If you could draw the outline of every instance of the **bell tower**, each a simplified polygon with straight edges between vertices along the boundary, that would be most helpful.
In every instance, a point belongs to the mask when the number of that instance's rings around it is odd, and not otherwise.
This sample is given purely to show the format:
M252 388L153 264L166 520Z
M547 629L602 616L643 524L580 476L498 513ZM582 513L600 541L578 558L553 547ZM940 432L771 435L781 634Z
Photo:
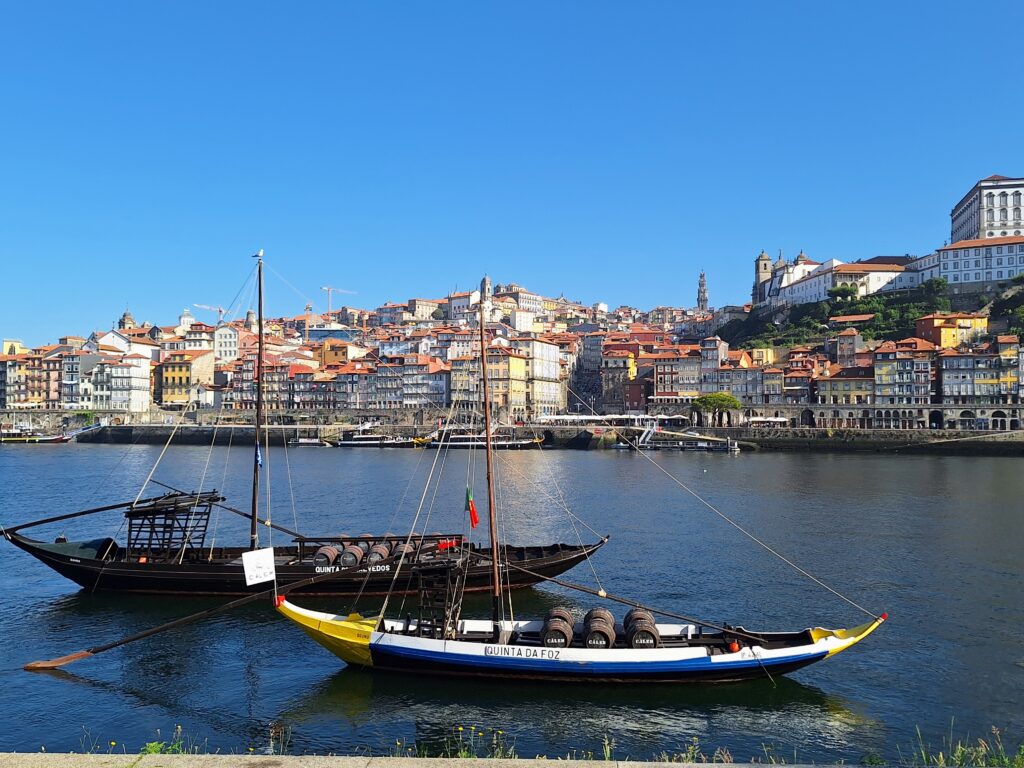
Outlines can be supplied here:
M755 278L752 293L752 301L755 305L764 301L767 297L767 284L771 279L773 269L771 259L763 249L755 261Z
M697 299L697 309L705 314L708 310L708 293L705 273L701 270L699 277Z

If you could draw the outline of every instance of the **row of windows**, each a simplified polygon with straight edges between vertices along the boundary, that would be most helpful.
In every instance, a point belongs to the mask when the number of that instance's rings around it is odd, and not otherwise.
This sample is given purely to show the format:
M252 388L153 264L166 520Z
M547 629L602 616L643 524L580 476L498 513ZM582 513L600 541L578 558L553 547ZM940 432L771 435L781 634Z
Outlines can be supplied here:
M1010 195L1006 192L1001 192L998 196L998 202L1000 206L1006 206L1011 198L1013 205L1020 205L1022 198L1021 192L1017 191ZM985 195L985 203L987 207L992 207L996 201L996 195L990 192Z
M965 248L960 250L954 249L942 252L942 260L948 260L952 255L952 258L967 257L971 255L971 249ZM1013 254L1015 250L1024 255L1024 244L1016 245L1010 244L1005 247L1005 254ZM989 246L984 248L984 255L990 258L993 254L993 247ZM995 254L999 255L1004 253L1004 246L995 246ZM982 256L982 248L973 248L973 256Z
M961 262L953 262L951 267L947 264L942 266L942 272L955 271L961 270ZM974 260L973 269L981 269L982 265L981 260ZM965 260L962 264L963 269L966 271L971 269L971 263ZM995 266L999 267L1003 266L1003 258L997 258ZM1011 257L1007 259L1007 266L1011 267L1014 266L1014 259ZM983 267L991 271L992 265L988 259ZM1008 276L1011 276L1017 270L1011 269L1007 269ZM1024 257L1020 262L1020 266L1024 268Z
M1005 270L997 270L993 273L992 271L978 272L973 272L973 281L978 282L982 280L1000 280L1014 277L1017 274L1024 274L1024 269L1018 269L1014 270L1009 269ZM951 275L950 282L972 282L972 272L964 272L962 276L959 273ZM984 278L981 277L984 273Z
M1008 221L1009 213L1008 209L1004 208L999 210L998 215L998 220L1003 222ZM996 219L995 210L990 209L986 211L986 222L994 222ZM1021 221L1021 208L1014 208L1013 210L1012 217L1014 221Z

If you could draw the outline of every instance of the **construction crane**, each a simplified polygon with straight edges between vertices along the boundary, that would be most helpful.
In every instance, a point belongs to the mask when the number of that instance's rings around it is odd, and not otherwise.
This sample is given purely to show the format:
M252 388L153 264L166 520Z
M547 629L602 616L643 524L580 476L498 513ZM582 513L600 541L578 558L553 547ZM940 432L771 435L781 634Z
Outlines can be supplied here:
M213 306L202 304L197 303L193 303L193 306L197 308L204 309L212 311L216 311L218 314L218 324L223 323L223 318L227 310L225 308L218 306Z
M327 286L322 286L320 290L327 292L328 298L328 314L332 313L332 294L335 293L354 294L354 291Z

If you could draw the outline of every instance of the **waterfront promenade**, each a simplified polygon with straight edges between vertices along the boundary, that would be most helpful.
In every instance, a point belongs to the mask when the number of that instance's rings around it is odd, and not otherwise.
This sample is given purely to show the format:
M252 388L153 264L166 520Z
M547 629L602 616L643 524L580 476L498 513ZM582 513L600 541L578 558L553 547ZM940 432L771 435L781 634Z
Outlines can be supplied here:
M835 429L800 427L763 429L739 427L735 428L700 428L696 430L701 435L738 441L743 450L920 453L950 455L1024 456L1024 431L983 432L972 430L897 430ZM175 430L175 444L202 445L252 444L253 427L240 425L180 425L151 425L105 427L81 436L78 441L85 443L142 444L163 444ZM544 447L590 450L612 449L619 442L636 440L640 432L634 429L562 427L540 424L507 428L517 438L544 437ZM313 432L327 441L336 438L345 430L354 428L351 424L334 424L315 427L280 425L269 430L271 444L283 444L292 438L309 436ZM379 428L382 433L406 437L424 436L431 432L432 427L393 425ZM664 442L679 441L684 433L671 432Z

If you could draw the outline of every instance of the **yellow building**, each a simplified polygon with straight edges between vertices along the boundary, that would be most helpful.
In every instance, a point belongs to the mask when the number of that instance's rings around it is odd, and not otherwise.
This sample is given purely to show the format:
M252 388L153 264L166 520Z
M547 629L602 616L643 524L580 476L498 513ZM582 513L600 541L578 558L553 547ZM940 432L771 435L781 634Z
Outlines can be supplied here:
M354 360L364 357L369 353L368 349L347 341L332 338L324 339L319 352L319 360L322 367L326 367L330 365L343 365Z
M195 387L199 384L212 384L214 376L214 354L211 349L201 351L175 351L167 353L164 359L156 368L155 387L155 398L164 406L186 406L197 397Z
M48 388L47 374L42 363L42 352L34 351L26 355L26 363L27 403L25 407L33 409L40 409L45 408Z
M916 322L916 337L927 340L941 349L950 349L975 340L986 333L988 329L988 316L970 313L935 313L919 318Z
M520 421L526 419L527 397L527 370L528 360L526 356L516 351L503 347L490 347L488 351L488 373L492 408L503 414L508 421Z
M528 371L528 358L517 351L495 346L488 349L488 374L492 414L496 420L511 422L525 419L527 411ZM479 410L481 398L480 361L475 354L451 358L451 395L457 410L466 412Z
M837 369L829 377L821 377L816 380L818 396L818 402L822 404L871 404L874 400L874 387L876 368L869 366L856 366Z
M20 340L3 338L0 348L0 355L19 355L28 353L29 350Z

